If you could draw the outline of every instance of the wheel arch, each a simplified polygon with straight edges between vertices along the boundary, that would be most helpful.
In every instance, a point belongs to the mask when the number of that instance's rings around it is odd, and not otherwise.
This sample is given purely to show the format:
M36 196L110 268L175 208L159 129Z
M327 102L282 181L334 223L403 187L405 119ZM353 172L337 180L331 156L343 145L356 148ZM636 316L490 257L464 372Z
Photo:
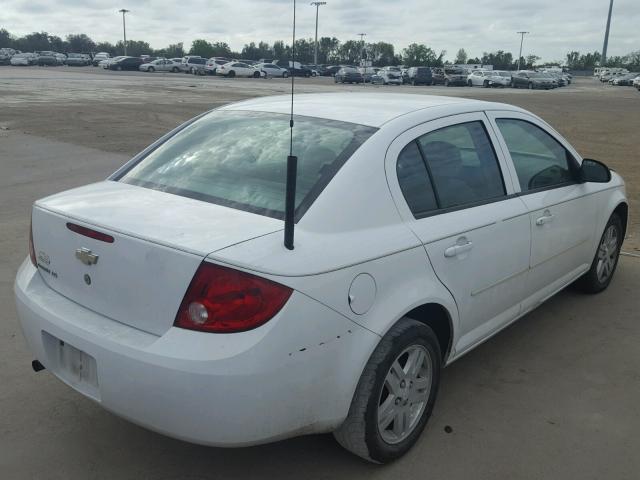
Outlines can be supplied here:
M628 222L628 205L626 201L622 201L615 207L612 213L618 214L621 219L623 228L623 239L626 235Z
M405 313L401 318L410 318L430 327L434 332L439 342L442 355L443 366L446 364L452 349L454 334L454 330L452 318L448 310L444 305L434 302L430 302L418 306Z

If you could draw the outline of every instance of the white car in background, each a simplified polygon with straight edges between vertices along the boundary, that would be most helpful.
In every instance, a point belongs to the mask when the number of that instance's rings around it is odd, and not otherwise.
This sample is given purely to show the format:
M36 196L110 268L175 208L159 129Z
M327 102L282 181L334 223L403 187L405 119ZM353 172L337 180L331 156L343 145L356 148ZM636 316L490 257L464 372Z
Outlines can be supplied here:
M392 84L397 85L402 85L403 83L402 70L398 67L386 66L375 73L383 79L383 84L386 85Z
M181 71L181 62L176 62L172 60L168 59L157 59L147 63L145 63L139 66L139 70L153 73L157 71L160 72L170 72L177 73Z
M289 70L272 63L260 63L254 66L264 73L266 77L274 77L289 78Z
M282 245L291 96L263 97L225 106L195 118L161 138L105 180L36 201L32 209L29 255L16 274L15 290L19 322L39 370L42 365L68 385L114 413L153 430L188 441L217 446L255 445L302 434L332 432L342 445L363 458L384 464L405 454L418 439L434 408L442 369L573 282L590 294L604 290L612 279L627 224L627 202L622 178L597 161L584 159L559 133L537 116L510 105L428 95L349 93L299 95L294 103L293 152L298 158L297 191L294 197L295 236L292 250Z
M468 75L467 80L468 86L481 86L486 88L493 87L506 87L511 85L511 73L505 71L483 70L475 70Z
M27 66L34 65L37 61L38 56L33 53L20 53L12 56L9 63L13 66Z
M259 78L264 75L259 68L247 64L243 62L232 61L218 67L215 74L230 77L252 77Z

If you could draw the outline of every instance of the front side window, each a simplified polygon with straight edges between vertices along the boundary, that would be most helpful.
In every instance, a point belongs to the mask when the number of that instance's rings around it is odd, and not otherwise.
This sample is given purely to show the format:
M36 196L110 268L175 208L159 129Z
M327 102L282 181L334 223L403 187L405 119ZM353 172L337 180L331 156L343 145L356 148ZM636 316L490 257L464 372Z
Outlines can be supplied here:
M573 169L575 161L569 152L555 139L539 127L527 121L518 119L497 119L496 122L506 143L516 170L521 188L523 192L565 184L574 181Z
M447 209L489 201L504 197L506 193L498 161L488 136L482 122L474 121L442 128L426 134L406 146L398 157L397 174L402 192L413 214L418 218L426 213L441 209Z
M284 218L286 166L290 137L289 118L287 114L225 110L212 112L197 120L159 146L118 178L119 181L180 195L280 219ZM349 157L377 129L357 124L301 116L295 118L293 151L298 157L298 168L296 198L296 218L300 218Z

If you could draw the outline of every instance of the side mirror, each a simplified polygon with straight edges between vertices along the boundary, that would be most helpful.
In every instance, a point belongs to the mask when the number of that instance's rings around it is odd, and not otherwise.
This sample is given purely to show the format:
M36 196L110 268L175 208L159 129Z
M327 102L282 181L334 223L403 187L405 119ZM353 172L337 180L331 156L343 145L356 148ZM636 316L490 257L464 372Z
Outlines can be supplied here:
M580 168L580 180L583 182L608 183L612 178L610 169L603 163L592 159L584 159Z

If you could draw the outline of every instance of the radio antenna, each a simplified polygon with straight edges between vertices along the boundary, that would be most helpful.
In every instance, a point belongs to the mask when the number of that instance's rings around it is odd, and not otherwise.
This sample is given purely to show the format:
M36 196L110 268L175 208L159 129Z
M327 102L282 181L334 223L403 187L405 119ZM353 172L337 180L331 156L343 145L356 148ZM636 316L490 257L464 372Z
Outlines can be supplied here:
M287 159L286 185L285 206L284 245L289 251L294 249L295 204L296 183L297 171L297 157L293 155L293 138L294 116L294 88L295 66L295 32L296 10L296 0L293 0L293 24L292 47L292 58L290 66L291 70L291 105L289 125L290 127L290 150Z

